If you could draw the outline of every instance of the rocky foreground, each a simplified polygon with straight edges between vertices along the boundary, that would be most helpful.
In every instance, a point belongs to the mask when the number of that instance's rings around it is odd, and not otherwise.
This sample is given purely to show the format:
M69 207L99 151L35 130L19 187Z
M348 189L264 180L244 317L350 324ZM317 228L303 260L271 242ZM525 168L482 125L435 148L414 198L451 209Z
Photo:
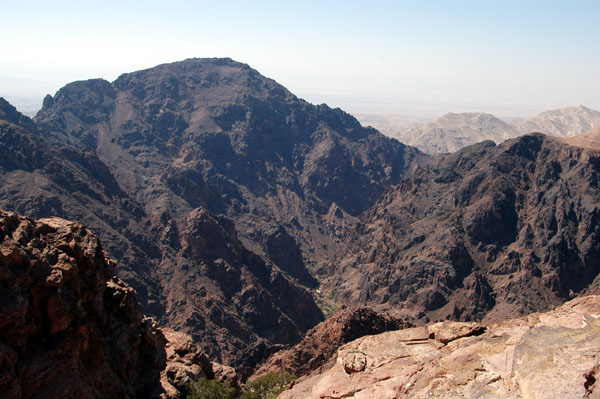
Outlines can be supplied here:
M144 316L133 289L114 276L115 262L107 256L97 237L82 225L58 218L33 220L0 210L0 353L0 398L77 398L81 399L104 398L178 398L182 396L176 387L179 383L204 377L235 381L235 373L223 366L212 364L189 335L167 329L161 330L152 319Z
M343 346L337 351L336 360L330 368L302 380L291 389L279 395L280 399L393 398L551 398L600 398L600 389L596 381L600 366L600 296L588 296L575 299L550 312L533 314L485 327L475 322L442 322L423 327L412 328L362 337Z
M164 348L165 338L150 318L144 318L133 289L114 277L115 262L107 257L97 237L80 225L56 217L36 221L0 211L0 304L2 309L0 323L0 398L77 397L81 399L107 397L133 398L152 394L166 361Z

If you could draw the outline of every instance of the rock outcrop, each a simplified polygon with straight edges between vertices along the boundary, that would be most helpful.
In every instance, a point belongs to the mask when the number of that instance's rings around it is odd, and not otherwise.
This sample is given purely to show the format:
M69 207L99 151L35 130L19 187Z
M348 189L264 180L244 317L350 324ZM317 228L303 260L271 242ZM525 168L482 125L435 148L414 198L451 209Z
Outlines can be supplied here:
M324 371L301 380L294 387L280 395L281 399L309 399L376 398L380 399L479 398L544 399L549 397L564 398L600 398L597 378L600 367L600 296L587 296L575 299L548 313L538 313L488 326L485 330L477 323L444 322L427 327L418 327L363 337L345 345L338 350L335 364Z
M143 315L133 289L113 275L116 264L106 254L96 236L81 225L57 218L44 219L37 221L0 210L0 302L2 309L0 320L0 398L96 398L117 397L121 398L156 397L160 394L159 375L166 363L165 339L153 320Z
M164 335L166 339L165 347L166 355L166 367L161 371L160 380L162 388L164 392L161 397L171 399L178 399L183 396L179 390L182 384L198 380L202 378L213 379L217 377L214 369L219 370L219 365L213 365L200 346L193 341L192 337L187 334L173 330L169 328L161 328L161 331ZM228 381L237 385L237 380L232 379ZM218 376L224 380L222 373Z
M392 318L386 314L379 314L366 307L351 307L339 311L331 317L308 331L302 341L293 347L279 352L270 357L254 374L253 378L273 372L279 373L284 372L289 372L298 376L306 375L323 366L335 353L340 346L362 336L375 334L407 327L406 323Z
M322 288L325 295L335 295L340 303L371 305L377 310L390 311L393 316L417 322L451 319L469 321L481 319L496 320L551 308L585 291L595 294L600 270L600 212L597 205L600 201L600 153L592 149L567 145L557 138L534 134L507 141L498 146L489 141L469 147L440 159L436 167L422 170L387 192L375 206L361 216L361 226L349 236L348 251L316 272L324 277Z

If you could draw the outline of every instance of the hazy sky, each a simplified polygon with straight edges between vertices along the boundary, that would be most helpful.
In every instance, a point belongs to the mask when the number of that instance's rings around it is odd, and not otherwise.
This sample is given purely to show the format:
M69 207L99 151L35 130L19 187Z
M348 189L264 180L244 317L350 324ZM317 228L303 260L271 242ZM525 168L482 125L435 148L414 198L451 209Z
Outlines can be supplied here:
M353 112L416 114L438 114L450 111L488 111L504 116L533 114L543 110L581 104L600 110L600 1L484 1L297 1L143 1L22 1L3 1L0 20L0 96L24 104L30 99L40 102L46 93L52 94L69 81L100 77L112 81L121 73L192 57L228 57L247 63L263 74L276 80L298 95L314 103L326 103Z

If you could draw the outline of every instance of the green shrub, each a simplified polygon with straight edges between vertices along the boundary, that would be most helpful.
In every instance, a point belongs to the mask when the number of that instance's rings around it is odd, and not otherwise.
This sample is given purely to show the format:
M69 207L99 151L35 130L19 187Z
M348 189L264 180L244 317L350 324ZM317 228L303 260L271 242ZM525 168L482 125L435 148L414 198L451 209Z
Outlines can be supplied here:
M288 372L284 372L282 373L270 373L264 376L258 378L246 384L246 392L242 393L241 399L274 399L282 392L291 386L292 382L298 377Z
M202 378L197 381L187 383L183 385L186 396L187 399L229 399L233 398L237 390L228 383L215 380L207 380L206 378Z

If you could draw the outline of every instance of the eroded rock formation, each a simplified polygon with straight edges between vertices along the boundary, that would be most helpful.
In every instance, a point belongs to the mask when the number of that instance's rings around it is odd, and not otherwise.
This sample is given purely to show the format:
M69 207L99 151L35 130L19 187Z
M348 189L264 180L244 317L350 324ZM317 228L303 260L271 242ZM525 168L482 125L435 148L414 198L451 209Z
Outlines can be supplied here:
M113 275L116 264L106 254L96 236L81 225L57 218L52 218L36 221L0 210L0 303L2 310L0 320L0 398L101 398L112 397L129 398L158 396L161 390L158 384L160 371L166 366L165 339L153 320L143 315L133 289Z
M345 345L337 351L335 363L324 372L307 377L280 395L281 399L307 399L376 398L380 399L479 398L543 399L551 397L562 398L600 398L600 389L596 380L600 362L600 296L585 296L571 301L548 313L538 313L488 326L485 331L479 323L443 322L427 327L418 327L363 337Z
M367 307L351 307L339 311L331 317L308 331L302 341L290 349L281 351L275 354L254 373L254 377L273 372L280 373L286 371L299 376L305 375L321 367L327 362L340 346L359 337L407 327L406 323L395 319L386 314L379 314Z

